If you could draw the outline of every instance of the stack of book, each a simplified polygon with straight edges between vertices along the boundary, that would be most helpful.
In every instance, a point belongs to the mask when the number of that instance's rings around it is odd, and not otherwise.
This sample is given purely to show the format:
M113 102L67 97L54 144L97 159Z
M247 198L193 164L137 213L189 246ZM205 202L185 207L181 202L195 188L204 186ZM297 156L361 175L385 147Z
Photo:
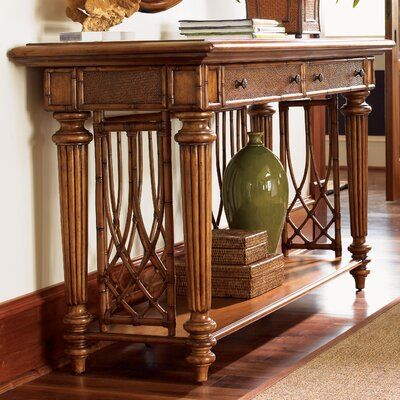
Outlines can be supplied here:
M287 37L287 35L284 28L279 21L264 19L244 19L242 20L186 20L180 21L180 34L191 39L282 39Z
M249 231L225 229L226 230L214 230L212 240L212 297L228 297L249 299L263 294L279 286L283 283L285 275L284 270L284 260L282 254L268 254L268 242L267 231ZM185 295L187 290L187 280L184 255L180 255L175 260L177 283L176 287L178 295Z

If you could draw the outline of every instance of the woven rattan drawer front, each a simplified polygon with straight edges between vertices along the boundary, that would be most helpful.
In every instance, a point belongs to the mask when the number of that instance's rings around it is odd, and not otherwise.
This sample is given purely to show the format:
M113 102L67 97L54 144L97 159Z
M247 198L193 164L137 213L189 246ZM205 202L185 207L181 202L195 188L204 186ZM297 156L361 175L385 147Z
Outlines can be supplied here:
M268 98L297 96L302 93L301 76L301 64L289 63L281 63L277 64L254 65L226 66L224 69L224 104L238 103L249 99L254 100Z
M328 62L312 63L307 63L306 68L306 89L307 93L312 93L322 91L332 91L346 88L363 86L366 81L365 77L366 71L364 71L364 59L358 59L356 60L333 60Z
M111 68L106 67L104 68L86 68L79 71L78 86L79 84L79 100L80 106L84 109L100 108L109 109L115 108L120 109L137 109L153 107L166 107L166 71L164 67Z

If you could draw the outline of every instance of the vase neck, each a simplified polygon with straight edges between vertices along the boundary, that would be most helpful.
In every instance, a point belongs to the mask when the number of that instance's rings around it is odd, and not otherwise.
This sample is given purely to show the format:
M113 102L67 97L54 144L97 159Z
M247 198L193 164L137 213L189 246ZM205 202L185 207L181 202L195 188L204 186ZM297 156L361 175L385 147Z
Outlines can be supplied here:
M250 146L264 146L263 140L264 134L263 132L248 132L248 134L249 140L247 145Z

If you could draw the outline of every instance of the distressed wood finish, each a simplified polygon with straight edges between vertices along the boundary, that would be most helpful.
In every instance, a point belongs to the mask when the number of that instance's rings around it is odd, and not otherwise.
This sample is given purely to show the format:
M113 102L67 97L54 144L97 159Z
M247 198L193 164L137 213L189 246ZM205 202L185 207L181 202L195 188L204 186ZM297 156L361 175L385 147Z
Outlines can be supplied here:
M177 115L184 125L175 137L180 146L182 184L184 233L186 250L186 267L188 290L188 306L191 313L190 318L184 326L189 333L189 345L191 352L187 358L188 362L196 367L196 381L203 382L207 380L209 366L215 361L215 356L210 350L217 343L212 334L216 329L216 324L208 314L211 307L211 260L212 196L211 190L212 180L211 176L212 168L211 154L212 150L212 145L216 137L209 126L212 113L182 113Z
M362 265L351 272L355 279L357 289L361 290L365 288L365 282L366 278L370 272L367 268L369 262L368 253L372 248L366 243L368 228L368 159L367 155L368 149L368 116L373 109L365 102L370 92L366 91L345 94L347 102L342 108L342 112L345 117L345 128L347 148L347 158L349 189L350 215L351 221L351 233L353 241L349 248L354 260L362 261Z
M348 60L339 59L327 61L272 63L255 63L224 65L214 68L195 66L174 66L167 68L163 66L119 67L95 67L47 69L45 75L46 99L45 103L48 110L56 111L61 110L133 110L144 111L170 108L175 111L191 111L199 109L217 110L223 107L238 107L253 103L262 106L268 102L303 98L304 96L327 95L352 90L373 89L375 84L373 70L373 58L365 58ZM103 85L96 85L100 80ZM136 90L140 86L142 90Z
M39 66L47 68L64 67L69 67L73 68L95 66L142 66L171 65L182 66L186 65L219 66L226 64L281 62L291 61L299 62L357 58L374 56L392 48L395 42L387 40L359 40L306 39L300 40L273 41L269 40L239 40L235 41L203 40L192 41L188 40L170 41L116 42L110 43L105 42L85 43L32 44L12 49L8 53L9 57L19 63L31 66Z
M62 236L64 263L64 274L66 289L66 302L68 309L64 319L66 325L65 338L68 343L65 353L71 358L73 371L78 374L85 372L86 359L89 353L88 344L85 339L75 339L73 334L84 334L92 319L91 315L88 311L86 305L88 301L87 294L87 286L88 228L88 145L92 140L92 134L84 128L85 121L90 117L90 113L64 113L60 112L53 115L60 124L60 130L53 135L53 141L57 146L59 170L59 184Z
M366 274L365 221L357 215L358 210L366 210L366 196L356 197L352 191L352 214L354 242L350 249L355 260L339 265L322 262L324 273L318 276L313 258L296 265L304 273L297 272L288 281L288 285L251 303L211 304L211 227L220 225L223 208L222 202L212 220L212 169L211 158L215 136L210 128L212 113L216 112L216 166L219 184L228 161L246 142L248 106L252 125L266 132L266 144L271 146L272 114L271 102L351 92L345 111L351 128L350 153L354 160L352 188L366 190L365 174L357 172L355 164L367 165L362 132L365 128L366 108L358 101L375 86L373 56L394 47L391 41L290 40L286 41L200 41L173 41L31 45L11 50L8 55L17 62L30 66L45 68L44 90L46 111L55 111L62 128L54 137L59 149L60 171L60 190L68 312L65 320L67 324L67 352L72 358L75 372L82 372L89 352L88 342L120 340L131 342L175 344L186 345L190 352L187 359L195 368L197 381L207 381L209 367L215 359L212 349L218 339L230 334L302 296L343 272L357 268L354 273L359 282ZM130 159L135 196L130 198L130 205L139 213L140 161L139 140L144 131L158 131L159 167L158 175L150 166L151 188L155 226L159 224L164 206L166 233L172 235L172 200L170 134L170 112L182 120L183 126L175 138L180 147L184 226L188 287L188 306L182 310L179 300L174 295L172 249L171 239L162 254L155 253L152 245L146 248L146 255L139 263L141 271L148 272L144 264L149 262L150 270L158 265L157 257L165 257L167 291L166 296L167 312L156 321L151 314L146 321L124 313L112 315L104 279L106 275L100 256L100 331L96 326L86 329L91 319L86 307L87 251L87 148L92 135L84 129L84 122L90 115L89 110L95 113L96 147L98 242L99 255L106 253L105 224L114 231L120 230L118 191L110 175L113 152L107 141L112 131L120 139L122 131L128 133L130 144ZM309 78L316 74L330 74L330 62L340 66L333 76L317 82ZM127 111L135 110L137 114L109 117L107 110ZM165 182L165 193L157 195L156 175ZM124 303L126 291L114 294L114 303ZM158 296L145 296L158 308ZM123 236L113 243L122 252ZM288 125L287 117L281 115L281 124L285 130ZM112 205L107 216L104 202L111 200ZM124 264L127 269L134 268L129 256ZM354 74L361 64L364 70L363 76ZM285 159L284 137L282 133L281 148ZM314 199L305 199L306 204L315 204ZM145 240L143 225L138 231ZM162 235L164 230L153 228ZM137 298L143 301L143 293Z

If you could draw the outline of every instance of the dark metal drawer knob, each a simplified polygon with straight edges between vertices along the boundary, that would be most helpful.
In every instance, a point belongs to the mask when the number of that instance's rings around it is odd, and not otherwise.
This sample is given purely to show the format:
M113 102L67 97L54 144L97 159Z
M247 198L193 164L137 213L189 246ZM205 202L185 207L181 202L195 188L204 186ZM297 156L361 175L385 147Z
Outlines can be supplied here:
M324 81L324 77L322 73L318 73L320 74L314 74L313 79L314 82L319 81L319 82L323 82Z
M236 80L235 83L235 88L237 89L241 87L241 88L246 89L248 87L248 83L247 79L243 79L241 80Z
M356 77L359 76L363 78L363 76L364 78L366 74L364 69L362 67L360 70L356 70L354 73L355 78Z
M289 78L289 82L292 83L300 84L301 82L301 76L298 74L294 76L292 76Z

